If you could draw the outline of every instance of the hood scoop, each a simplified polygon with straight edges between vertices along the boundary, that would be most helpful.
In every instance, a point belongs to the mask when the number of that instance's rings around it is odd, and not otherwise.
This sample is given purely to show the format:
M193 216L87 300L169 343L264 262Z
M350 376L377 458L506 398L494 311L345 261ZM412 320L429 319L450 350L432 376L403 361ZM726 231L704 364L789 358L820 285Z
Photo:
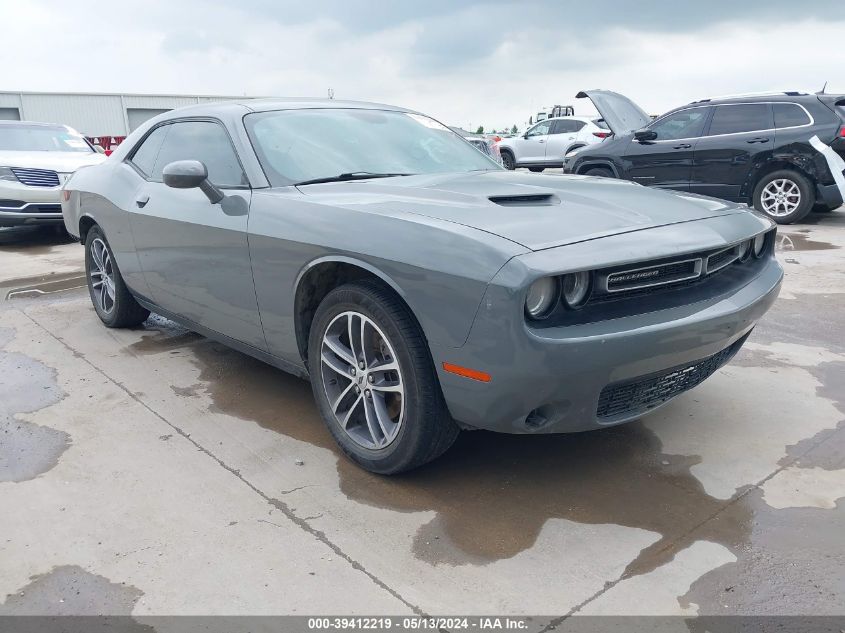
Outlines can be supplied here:
M500 206L511 207L548 206L558 205L561 201L555 194L524 194L520 195L505 195L491 196L487 199Z

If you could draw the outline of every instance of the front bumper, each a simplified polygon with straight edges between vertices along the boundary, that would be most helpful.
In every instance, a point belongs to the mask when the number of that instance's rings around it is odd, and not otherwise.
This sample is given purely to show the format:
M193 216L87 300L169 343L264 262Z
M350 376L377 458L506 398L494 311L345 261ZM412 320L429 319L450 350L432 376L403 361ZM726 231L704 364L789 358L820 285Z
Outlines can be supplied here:
M63 224L60 201L61 186L53 187L34 187L3 181L0 185L0 227L46 224Z
M490 283L466 343L460 348L431 348L445 399L453 417L461 426L513 433L550 433L584 431L636 419L703 380L732 357L758 321L772 305L778 295L784 273L772 254L760 262L758 272L740 287L712 297L681 306L593 322L540 328L529 327L520 311L510 308L520 304L522 296L515 291L516 285L502 279L502 272ZM441 364L445 362L486 372L493 378L488 382L479 382L444 371ZM669 227L664 231L681 237L680 229ZM722 226L742 223L735 218ZM695 232L700 239L704 230ZM749 215L744 222L755 221ZM649 399L655 392L660 397Z

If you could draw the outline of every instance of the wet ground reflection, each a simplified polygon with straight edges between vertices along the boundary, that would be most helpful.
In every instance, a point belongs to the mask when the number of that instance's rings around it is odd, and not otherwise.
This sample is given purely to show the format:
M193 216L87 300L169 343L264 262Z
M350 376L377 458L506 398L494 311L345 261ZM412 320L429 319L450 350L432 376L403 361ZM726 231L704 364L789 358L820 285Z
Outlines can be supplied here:
M342 493L358 502L402 512L434 511L437 517L421 529L414 539L414 554L434 564L482 564L513 556L533 546L546 520L557 518L588 524L615 524L658 532L662 537L629 565L626 574L645 573L664 563L692 542L691 531L697 529L694 540L706 539L736 550L747 539L752 514L742 500L731 504L708 496L688 469L698 461L696 457L664 455L656 436L639 423L590 433L543 436L511 436L478 431L464 433L452 449L435 462L405 475L387 478L366 473L341 456L317 414L309 384L247 356L154 317L147 326L156 328L130 347L133 354L178 354L187 347L200 372L200 388L210 395L215 410L255 422L268 429L335 452ZM196 390L191 388L179 395L191 396ZM721 511L717 520L708 520Z

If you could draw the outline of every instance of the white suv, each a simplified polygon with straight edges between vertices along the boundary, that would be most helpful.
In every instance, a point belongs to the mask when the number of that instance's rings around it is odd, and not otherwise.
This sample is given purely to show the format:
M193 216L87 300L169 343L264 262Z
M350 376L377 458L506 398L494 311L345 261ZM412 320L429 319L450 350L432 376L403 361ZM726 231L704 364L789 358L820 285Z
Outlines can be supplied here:
M498 144L504 166L508 168L527 167L532 171L541 171L548 167L563 167L565 155L572 150L600 142L612 134L602 119L570 116L546 119L529 128L523 135L504 139Z
M27 225L63 225L60 201L61 188L69 175L81 167L102 162L106 157L101 154L76 131L63 125L21 121L0 121L0 227Z

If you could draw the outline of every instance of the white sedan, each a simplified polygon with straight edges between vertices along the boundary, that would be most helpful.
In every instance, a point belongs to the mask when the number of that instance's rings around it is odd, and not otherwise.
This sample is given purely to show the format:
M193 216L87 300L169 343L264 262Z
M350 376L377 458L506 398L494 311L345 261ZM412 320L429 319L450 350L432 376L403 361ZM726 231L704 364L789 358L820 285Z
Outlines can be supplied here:
M506 168L526 167L533 171L539 172L549 167L563 168L565 154L575 149L598 143L613 134L601 118L570 116L546 119L532 126L522 135L502 140L499 145L502 161Z

